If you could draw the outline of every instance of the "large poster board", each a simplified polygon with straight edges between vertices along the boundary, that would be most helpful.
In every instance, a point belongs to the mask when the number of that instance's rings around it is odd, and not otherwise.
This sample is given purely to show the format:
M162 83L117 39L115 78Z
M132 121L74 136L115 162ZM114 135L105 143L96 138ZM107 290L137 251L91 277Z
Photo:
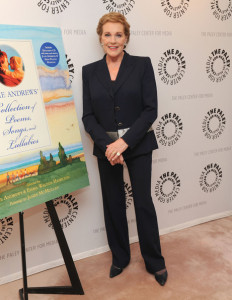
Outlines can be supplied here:
M41 27L0 25L0 218L5 217L81 188L89 184L75 107L60 29L51 27Z

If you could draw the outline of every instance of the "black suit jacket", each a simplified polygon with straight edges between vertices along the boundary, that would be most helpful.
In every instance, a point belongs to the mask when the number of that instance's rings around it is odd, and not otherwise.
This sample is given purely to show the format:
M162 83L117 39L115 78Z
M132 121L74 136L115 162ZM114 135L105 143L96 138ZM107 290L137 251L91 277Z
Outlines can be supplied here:
M103 59L87 65L83 67L82 71L83 81L83 115L82 119L86 130L92 138L94 142L94 149L93 154L100 158L105 157L106 146L114 141L105 132L126 128L130 128L122 137L129 146L127 150L123 153L124 158L128 158L147 153L158 147L154 131L147 131L151 126L157 117L157 94L156 85L153 68L149 57L144 57L132 56L125 52L113 90L105 55Z

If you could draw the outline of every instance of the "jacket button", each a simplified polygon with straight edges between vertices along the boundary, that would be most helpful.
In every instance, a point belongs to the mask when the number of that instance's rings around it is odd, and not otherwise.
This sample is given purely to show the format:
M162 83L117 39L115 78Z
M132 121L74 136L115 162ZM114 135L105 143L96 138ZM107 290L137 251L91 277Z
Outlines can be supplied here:
M119 127L123 126L123 124L124 123L120 122L118 124Z
M120 109L120 107L119 106L115 106L114 110L115 108L115 111L119 111Z

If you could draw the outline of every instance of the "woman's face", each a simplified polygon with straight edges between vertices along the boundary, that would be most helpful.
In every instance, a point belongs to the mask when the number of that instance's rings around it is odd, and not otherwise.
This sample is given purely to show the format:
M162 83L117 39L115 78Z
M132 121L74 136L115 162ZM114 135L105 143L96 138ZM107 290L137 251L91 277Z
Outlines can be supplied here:
M9 66L7 57L4 57L3 61L2 62L1 67L5 69L8 69L8 65Z
M124 29L123 25L120 23L116 23L108 22L103 25L103 30L101 38L101 42L104 50L107 55L113 58L115 58L119 57L122 53L123 52L124 46L127 41L127 37L125 36Z

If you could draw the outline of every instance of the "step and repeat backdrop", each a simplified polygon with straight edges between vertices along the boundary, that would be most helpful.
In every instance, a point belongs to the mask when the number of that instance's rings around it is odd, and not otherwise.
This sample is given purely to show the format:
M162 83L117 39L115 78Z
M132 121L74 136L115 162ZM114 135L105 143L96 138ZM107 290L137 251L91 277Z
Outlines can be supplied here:
M160 230L162 234L232 214L231 168L232 164L232 69L231 65L232 53L232 0L207 0L203 1L189 0L74 0L11 0L2 5L1 24L61 27L66 56L84 150L90 185L75 192L56 198L54 202L71 251L75 260L101 253L108 250L103 217L100 185L96 160L92 155L92 141L85 132L81 121L82 111L82 88L81 69L83 65L102 58L103 54L96 32L96 28L99 18L107 12L118 11L126 16L131 26L131 38L126 50L132 55L149 56L153 63L158 89L159 110L158 117L153 125L160 148L153 153L152 195L157 212ZM24 211L28 274L32 274L62 264L61 256L46 206L42 204ZM21 264L18 213L0 220L0 285L21 277ZM137 241L136 223L133 204L133 195L126 167L125 168L125 184L127 211L131 242Z

